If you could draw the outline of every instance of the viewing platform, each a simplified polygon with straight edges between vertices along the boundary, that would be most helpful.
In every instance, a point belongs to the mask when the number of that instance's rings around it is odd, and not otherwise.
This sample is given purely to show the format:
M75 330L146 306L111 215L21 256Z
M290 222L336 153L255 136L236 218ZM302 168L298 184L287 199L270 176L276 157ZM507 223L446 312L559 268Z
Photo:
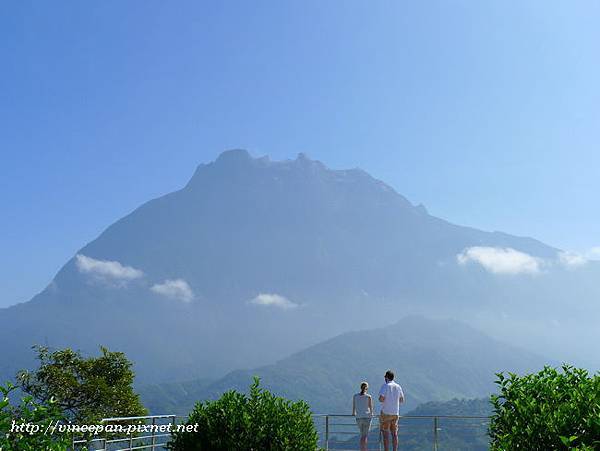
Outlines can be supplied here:
M400 416L399 425L399 450L412 450L455 451L466 448L470 451L488 450L488 437L489 417L481 416L423 415L425 416ZM105 418L101 424L135 424L148 426L147 432L106 436L99 435L91 440L82 440L74 436L72 442L72 451L81 450L85 447L90 450L106 451L165 450L172 432L167 431L169 424L172 430L177 426L185 423L187 416L169 415L157 415L153 416ZM358 430L354 416L337 414L316 414L312 416L319 436L318 444L321 450L354 451L360 450ZM374 451L383 449L378 417L374 415L368 437L368 449Z

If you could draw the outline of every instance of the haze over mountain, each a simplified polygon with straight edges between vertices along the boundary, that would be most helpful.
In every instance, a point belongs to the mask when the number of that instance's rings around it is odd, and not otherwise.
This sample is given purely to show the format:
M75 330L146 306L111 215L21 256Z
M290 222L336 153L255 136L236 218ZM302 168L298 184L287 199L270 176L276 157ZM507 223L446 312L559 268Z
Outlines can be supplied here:
M134 361L141 383L220 376L231 370L265 365L305 347L347 331L388 325L409 314L460 318L501 338L538 350L550 349L557 359L587 358L594 366L600 363L596 350L600 265L561 251L536 240L458 226L429 215L424 206L416 206L382 182L359 170L331 170L301 154L295 161L272 162L267 157L253 158L244 150L225 151L215 162L200 165L185 188L150 201L113 224L66 263L49 286L29 302L0 310L0 355L0 377L9 378L19 369L33 365L30 345L37 343L95 352L99 343L124 352Z
M314 412L350 414L352 405L352 395L358 391L360 382L366 379L371 385L370 393L375 397L383 381L383 374L389 368L396 370L398 382L404 387L406 398L403 413L429 401L448 401L452 399L487 397L495 390L495 373L502 371L521 373L539 370L546 364L555 364L551 360L493 339L461 322L453 320L432 320L417 316L408 316L390 326L376 329L348 332L303 350L273 364L250 370L233 371L217 381L209 382L203 380L181 384L141 387L142 402L154 413L171 412L186 415L198 400L219 398L223 392L233 389L246 392L255 375L261 378L261 386L289 399L307 401Z

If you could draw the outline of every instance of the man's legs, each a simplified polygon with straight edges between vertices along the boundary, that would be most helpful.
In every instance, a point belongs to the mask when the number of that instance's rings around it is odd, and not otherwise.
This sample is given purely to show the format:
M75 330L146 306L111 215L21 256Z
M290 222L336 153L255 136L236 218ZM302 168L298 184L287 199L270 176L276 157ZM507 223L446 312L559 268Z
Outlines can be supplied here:
M386 418L386 415L382 414L380 417L380 428L382 436L383 441L384 451L389 451L389 439L390 423L388 418Z
M395 451L399 450L398 449L398 434L397 427L396 429L392 429L391 431L393 446L392 450ZM386 446L386 451L387 451L387 447Z
M398 419L396 416L396 419L391 422L390 426L390 430L392 437L393 446L392 451L397 451L398 449Z
M383 441L384 451L389 451L389 431L382 429L381 431L383 439Z

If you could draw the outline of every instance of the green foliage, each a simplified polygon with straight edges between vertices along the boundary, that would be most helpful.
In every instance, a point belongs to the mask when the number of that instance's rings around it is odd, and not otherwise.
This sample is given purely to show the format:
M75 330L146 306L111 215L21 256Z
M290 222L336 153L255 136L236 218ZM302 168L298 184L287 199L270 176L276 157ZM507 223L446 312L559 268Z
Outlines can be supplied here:
M186 421L187 426L198 424L197 431L175 433L170 444L171 450L250 451L277 451L281 450L292 451L305 451L316 450L318 437L308 405L304 401L294 402L275 396L268 391L259 387L259 378L255 378L251 387L249 396L234 390L224 393L221 398L215 401L198 402Z
M79 423L96 423L102 418L117 416L141 416L147 413L138 396L133 390L134 373L131 368L132 364L123 353L110 351L102 346L100 357L83 358L79 353L67 348L62 350L51 352L45 347L36 346L40 366L35 372L23 371L18 374L17 378L23 391L42 403L47 404L53 399L69 420Z
M0 402L0 451L37 451L41 450L58 451L66 450L70 443L69 437L65 435L45 433L49 425L53 425L60 421L64 421L64 417L56 402L52 399L46 404L35 402L32 396L24 396L18 406L10 405L9 396L16 387L9 383L5 386L0 386L1 397ZM23 430L26 424L29 430Z
M500 393L491 397L494 409L490 429L492 450L558 450L562 449L581 450L600 449L600 375L589 376L587 371L564 365L561 371L547 366L539 373L520 376L510 373L507 378L503 373L497 374Z

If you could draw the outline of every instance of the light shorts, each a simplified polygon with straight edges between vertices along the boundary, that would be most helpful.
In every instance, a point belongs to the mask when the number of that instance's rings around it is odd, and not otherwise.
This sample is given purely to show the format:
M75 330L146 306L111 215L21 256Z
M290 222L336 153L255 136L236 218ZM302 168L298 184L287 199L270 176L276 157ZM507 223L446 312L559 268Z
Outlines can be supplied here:
M398 427L398 423L399 415L390 415L382 413L380 415L380 429L383 431L396 431Z
M356 418L356 420L360 433L361 437L362 436L368 435L370 429L371 423L371 417L366 417L362 418Z

